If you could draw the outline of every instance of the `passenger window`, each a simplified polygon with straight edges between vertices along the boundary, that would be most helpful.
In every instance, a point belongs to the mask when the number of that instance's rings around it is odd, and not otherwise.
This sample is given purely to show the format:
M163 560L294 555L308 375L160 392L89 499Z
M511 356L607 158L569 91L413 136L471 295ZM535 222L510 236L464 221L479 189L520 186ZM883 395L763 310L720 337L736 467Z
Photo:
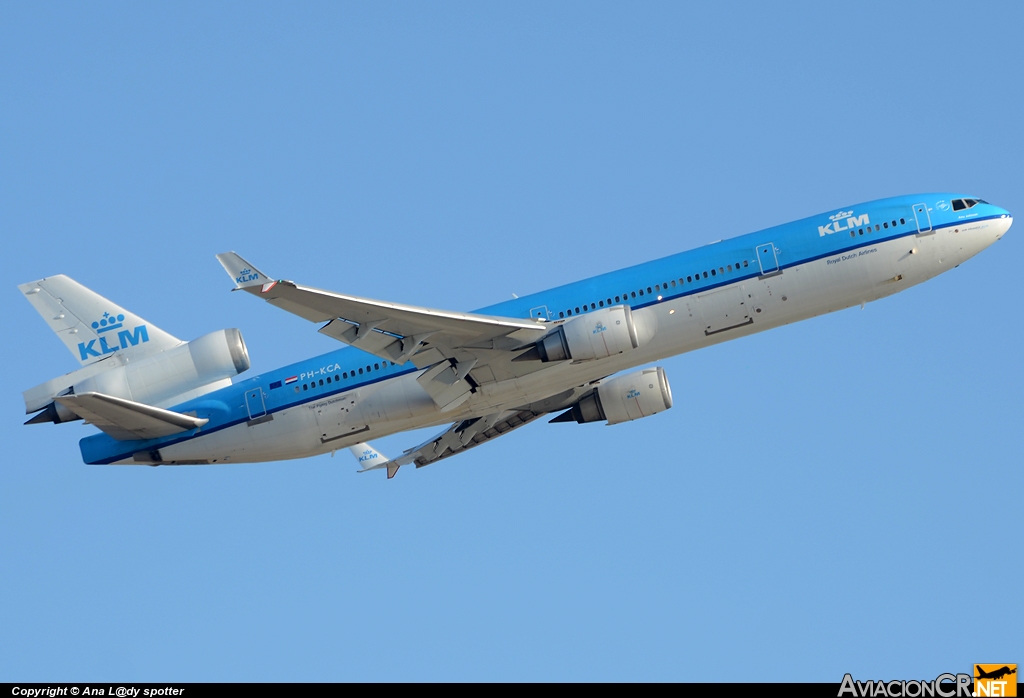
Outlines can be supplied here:
M652 291L651 287L647 287L647 291L649 295L650 293L651 295Z
M615 302L617 303L621 302L620 300L620 296L616 295L618 296L615 296Z
M889 225L888 222L883 222L883 227L886 229L888 229Z
M565 317L564 314L564 312L560 311L559 313L559 317L560 319Z
M359 367L358 372L361 376L363 373L363 369Z
M640 289L639 291L639 295L642 296L644 295L644 293L643 289Z
M329 385L332 381L332 378L333 377L329 376L327 378L327 382Z
M655 291L657 291L661 290L659 285L657 283L654 288Z
M596 305L595 303L591 303L591 310L595 310L596 309Z
M604 307L605 304L603 300L602 300L598 302L599 307Z
M720 267L718 270L720 274L724 274L724 268Z
M744 260L743 262L743 266L744 268L748 267L748 260Z
M375 363L374 365L374 369L377 370L379 370L380 367L378 363Z
M905 224L905 220L906 219L902 218L900 220L900 225L904 225Z
M346 372L343 373L343 378L346 379L348 378L348 373Z
M730 272L734 271L731 263L727 265L727 270Z
M711 271L711 275L714 276L716 275L716 273L715 269L712 269Z
M576 306L575 311L578 315L580 312L580 308Z
M303 384L303 391L307 391L308 389L308 384Z
M692 278L691 276L687 276L686 278L687 282L693 283L692 282Z
M676 286L676 281L674 280L672 280L671 283L672 288L675 288Z
M703 273L703 278L708 278L708 272L706 271L704 272Z
M636 298L636 292L634 291L632 292L631 293L631 298Z
M324 380L322 379L319 380L319 385L322 387L324 384Z
M880 226L877 224L875 224L874 228L876 232L880 230Z

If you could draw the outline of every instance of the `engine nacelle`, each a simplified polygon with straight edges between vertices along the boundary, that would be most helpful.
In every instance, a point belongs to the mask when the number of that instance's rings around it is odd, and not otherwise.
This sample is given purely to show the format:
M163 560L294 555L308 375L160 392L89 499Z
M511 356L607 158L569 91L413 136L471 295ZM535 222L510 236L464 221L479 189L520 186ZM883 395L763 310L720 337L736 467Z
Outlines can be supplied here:
M248 352L240 331L234 328L216 331L189 342L131 361L125 361L116 355L107 361L121 360L125 362L97 372L101 365L91 366L45 384L25 393L28 412L46 408L46 412L36 417L33 421L52 421L57 423L74 420L79 418L57 402L52 402L53 396L74 393L97 392L160 407L167 407L231 384L229 379L251 367Z
M670 386L663 368L655 367L621 376L599 383L595 391L581 400L568 411L552 421L569 421L574 420L578 423L605 421L610 425L642 418L670 409L673 404Z
M537 349L541 360L545 362L568 360L581 361L605 358L638 348L648 342L654 336L653 316L648 313L633 313L627 304L591 311L567 321L537 343Z

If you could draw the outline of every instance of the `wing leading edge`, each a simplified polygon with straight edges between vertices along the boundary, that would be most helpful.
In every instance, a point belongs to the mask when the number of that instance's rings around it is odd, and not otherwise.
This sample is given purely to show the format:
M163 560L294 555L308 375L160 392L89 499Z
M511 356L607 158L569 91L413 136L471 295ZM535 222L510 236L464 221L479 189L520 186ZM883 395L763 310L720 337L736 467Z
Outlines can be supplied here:
M320 332L337 340L399 364L410 361L419 368L427 368L445 359L453 359L464 363L475 350L512 350L524 348L545 334L551 328L542 321L462 313L381 301L322 290L283 280L273 280L233 252L216 255L218 260L236 283L236 287L260 297L274 305L313 322L326 322Z
M518 377L542 369L542 362L514 362L515 358L526 351L551 329L551 324L539 319L522 319L455 312L381 301L316 289L285 280L274 280L232 251L216 256L237 287L312 322L324 322L320 333L399 365L408 362L426 371L416 378L442 411L452 410L465 402L479 385Z

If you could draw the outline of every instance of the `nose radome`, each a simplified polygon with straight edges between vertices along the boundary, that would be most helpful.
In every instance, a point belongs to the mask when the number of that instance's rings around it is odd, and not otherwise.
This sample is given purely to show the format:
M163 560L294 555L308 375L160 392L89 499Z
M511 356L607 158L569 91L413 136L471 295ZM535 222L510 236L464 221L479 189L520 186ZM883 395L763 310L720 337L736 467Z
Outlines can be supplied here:
M1007 233L1012 225L1013 219L1012 215L1004 209L998 208L999 221L1003 224L996 227L998 231L996 237L997 240Z

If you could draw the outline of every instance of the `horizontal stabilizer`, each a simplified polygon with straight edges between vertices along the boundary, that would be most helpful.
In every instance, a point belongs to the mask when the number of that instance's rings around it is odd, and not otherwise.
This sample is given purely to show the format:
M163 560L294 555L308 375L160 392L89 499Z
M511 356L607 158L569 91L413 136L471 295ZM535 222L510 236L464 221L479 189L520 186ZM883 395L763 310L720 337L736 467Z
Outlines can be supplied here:
M89 392L75 395L59 396L54 400L117 440L143 440L162 437L197 429L207 423L208 419L195 417L96 392Z

